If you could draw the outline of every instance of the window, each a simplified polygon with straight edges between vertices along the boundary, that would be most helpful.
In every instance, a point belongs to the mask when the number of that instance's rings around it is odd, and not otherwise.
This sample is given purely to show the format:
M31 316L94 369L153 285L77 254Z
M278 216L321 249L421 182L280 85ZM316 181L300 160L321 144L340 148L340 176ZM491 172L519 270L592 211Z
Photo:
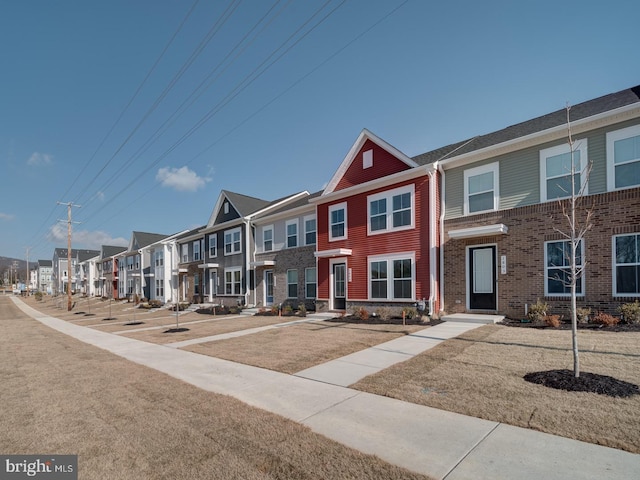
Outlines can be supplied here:
M196 261L200 260L200 240L196 240L198 241L193 242L193 260Z
M133 279L128 279L127 282L127 294L131 295L132 293L133 295Z
M217 235L212 233L209 237L209 253L210 257L216 257L217 255Z
M607 182L608 190L622 189L640 185L640 125L634 126L607 133L606 137L607 147Z
M316 220L315 216L304 217L305 239L305 245L316 245L316 235L317 229L316 224Z
M464 171L464 214L466 215L488 211L497 210L499 194L498 187L498 162L470 169Z
M614 283L614 295L631 296L640 296L640 234L633 234L629 235L614 236L614 264L615 268Z
M571 196L571 181L572 153L569 144L565 144L546 149L540 151L541 191L541 201L550 201ZM587 176L584 171L587 165L587 140L584 139L574 142L573 163L576 194L584 185L585 189L584 192L587 193L586 186Z
M135 269L138 270L140 269L140 255L136 255L135 258Z
M157 279L155 281L155 287L156 299L162 298L164 295L164 287L163 280Z
M224 232L225 251L225 255L235 254L241 252L241 234L240 227L236 229L231 230Z
M379 233L387 231L407 229L413 227L413 210L414 186L411 185L372 195L368 197L369 213L369 233Z
M273 226L267 226L269 227L264 227L263 232L263 251L265 252L274 250L273 249Z
M296 269L287 270L287 298L298 298L298 273Z
M157 251L159 252L155 252L154 256L155 262L155 266L158 267L163 266L164 260L163 258L164 256L162 251Z
M186 263L189 261L188 248L188 244L184 244L181 246L182 254L182 263Z
M226 202L224 204L224 214L228 214L229 212L229 204L230 203Z
M132 257L127 257L126 261L127 265L127 270L133 270L134 261L134 257L130 256Z
M565 296L570 294L570 274L571 246L570 241L554 241L545 243L545 296ZM583 264L582 253L582 241L578 246L576 253L576 262L577 268L581 268ZM577 278L576 291L578 295L584 295L582 278Z
M384 257L378 256L369 258L369 299L401 300L406 299L413 299L415 296L414 287L415 283L414 276L414 265L415 261L412 253L408 253Z
M241 269L239 268L225 270L225 293L229 295L241 295Z
M199 276L198 272L197 274L196 272L194 275L194 294L196 294L196 295L200 293Z
M373 166L373 149L372 151L371 149L364 152L363 153L363 169L365 169L369 168Z
M347 238L346 203L329 206L329 241L343 239Z
M286 242L287 248L294 248L298 246L298 220L291 220L286 222Z
M309 299L316 299L317 283L316 268L314 267L312 268L305 268L305 297Z

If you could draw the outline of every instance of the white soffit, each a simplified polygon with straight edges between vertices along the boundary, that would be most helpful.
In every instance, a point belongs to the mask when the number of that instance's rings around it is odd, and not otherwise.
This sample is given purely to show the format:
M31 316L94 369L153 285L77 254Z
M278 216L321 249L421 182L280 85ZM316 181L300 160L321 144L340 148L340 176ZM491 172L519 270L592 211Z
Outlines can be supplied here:
M199 264L198 267L199 268L203 269L212 268L218 268L219 266L219 264L215 263L207 263L203 264Z
M315 252L314 254L316 258L328 258L333 257L348 256L352 255L352 249L338 248L338 249L319 251Z
M271 266L275 266L276 262L273 260L264 260L262 261L255 261L250 263L251 268L252 267L260 267Z
M492 225L488 225L448 231L448 236L452 239L461 239L495 235L508 234L508 227L503 224L494 224Z

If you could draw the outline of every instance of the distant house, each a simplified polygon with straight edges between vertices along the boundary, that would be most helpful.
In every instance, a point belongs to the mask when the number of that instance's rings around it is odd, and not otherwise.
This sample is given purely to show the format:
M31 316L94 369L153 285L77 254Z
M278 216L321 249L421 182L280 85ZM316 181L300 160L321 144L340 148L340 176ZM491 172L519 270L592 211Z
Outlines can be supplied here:
M38 260L37 279L37 289L41 292L51 294L53 290L52 287L52 274L53 276L52 260Z
M151 244L160 241L168 236L164 234L151 233L134 231L131 236L129 244L126 250L114 256L117 261L118 291L118 298L126 298L130 300L145 298L149 298L151 291L151 260L149 251L143 251L143 248Z
M418 302L433 311L439 307L438 286L439 211L438 192L438 173L433 164L414 160L367 130L363 130L340 165L321 195L312 200L317 210L317 245L315 255L317 259L317 310L343 311L362 306L370 312L383 308L398 310L414 307Z
M148 299L157 300L163 303L169 302L173 302L176 297L178 282L178 251L176 247L176 242L179 237L186 234L187 230L169 236L141 248L142 254L145 258L149 258L150 264L150 272L148 276L149 290Z
M117 275L118 271L117 266L117 255L127 250L127 247L102 245L101 250L101 254L97 265L98 273L98 283L96 295L106 298L116 299L117 295L118 283Z
M416 157L414 161L422 163L436 162L442 177L443 223L442 276L443 310L449 313L462 312L502 313L515 318L522 318L530 305L540 298L550 304L554 314L569 314L568 264L568 242L560 231L568 228L561 209L569 195L571 156L568 140L566 109L562 109L495 132L471 138ZM575 141L574 163L576 185L584 185L586 194L582 205L581 214L588 208L593 210L592 227L579 246L579 264L585 266L585 274L578 282L579 305L612 312L618 304L640 298L640 85L572 106L570 112L572 134ZM586 168L589 162L594 166L587 179Z
M70 282L72 294L80 290L80 280L79 263L96 256L101 252L94 250L71 249L71 266L68 265L68 250L65 248L55 248L52 261L52 281L54 294L63 294L67 292L67 286Z

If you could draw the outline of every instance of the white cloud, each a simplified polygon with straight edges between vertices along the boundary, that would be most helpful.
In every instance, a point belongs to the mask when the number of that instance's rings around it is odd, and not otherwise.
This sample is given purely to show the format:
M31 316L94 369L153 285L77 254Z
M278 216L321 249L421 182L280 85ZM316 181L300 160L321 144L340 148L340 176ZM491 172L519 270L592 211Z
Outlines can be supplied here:
M206 183L211 181L211 177L199 177L196 173L185 166L178 168L160 168L156 176L156 180L161 182L162 186L173 188L178 191L196 191L200 188L204 187Z
M27 161L27 165L32 166L47 166L53 164L53 156L49 154L45 154L37 152L34 152Z
M72 232L72 248L83 248L95 250L99 250L102 245L121 246L127 246L129 242L127 239L120 237L113 237L107 233L102 231L74 230ZM63 241L66 247L67 235L67 228L66 224L60 223L52 226L48 234L49 242L58 243Z
M0 220L12 220L14 217L14 215L10 214L8 214L0 212Z

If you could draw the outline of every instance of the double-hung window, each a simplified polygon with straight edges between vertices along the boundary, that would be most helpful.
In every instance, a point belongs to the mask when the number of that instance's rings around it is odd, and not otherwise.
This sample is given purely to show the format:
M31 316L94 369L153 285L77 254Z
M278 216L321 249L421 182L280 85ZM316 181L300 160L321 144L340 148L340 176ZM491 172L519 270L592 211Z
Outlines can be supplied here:
M128 257L127 257L126 261L127 265L127 270L133 270L134 266L134 257L132 256Z
M212 257L216 257L217 255L217 234L213 233L209 235L209 256Z
M287 270L287 298L298 298L298 271L295 269Z
M286 222L286 244L287 248L294 248L298 246L298 220L291 220Z
M407 253L388 256L379 256L369 257L369 298L372 300L410 300L415 298L415 259L413 253Z
M181 250L182 256L181 254L182 262L183 263L187 263L189 260L188 249L189 251L188 244L184 244L181 246Z
M241 231L240 228L238 228L224 232L225 251L225 255L241 253Z
M609 191L619 189L634 187L640 185L640 125L636 125L622 129L607 133L606 137L607 147L607 186Z
M577 195L584 187L583 193L587 193L587 176L585 170L587 166L587 138L574 142L573 153L568 143L540 151L540 168L541 176L540 183L541 201L545 202L570 197L572 193L572 171L574 182L574 191Z
M464 171L464 214L467 215L489 211L493 211L498 209L499 188L499 170L498 163L496 162L491 164L473 168Z
M196 294L196 295L200 293L199 274L197 273L196 273L194 275L194 294Z
M309 216L304 218L304 225L305 245L316 245L316 234L317 230L316 223L316 216Z
M571 245L570 241L550 241L545 243L545 296L565 296L570 294L571 290L570 284L571 280L570 264L571 262ZM576 255L576 269L581 270L583 266L582 242L577 244ZM584 295L583 280L582 275L578 275L576 279L576 293L581 296Z
M238 268L225 269L225 293L229 295L239 295L241 292L241 270L242 269Z
M414 184L406 186L368 196L368 205L369 213L368 230L370 234L380 233L389 231L406 229L414 227Z
M316 299L317 285L316 267L310 268L305 268L305 297L309 299Z
M200 259L200 240L198 240L193 242L193 260L195 261L199 261Z
M623 296L640 296L640 234L636 234L620 235L613 237L614 265L615 270L614 275L614 295Z
M342 203L330 206L328 211L329 215L329 240L331 241L345 239L347 238L347 203Z
M272 251L273 249L273 226L263 227L263 251L265 252Z

